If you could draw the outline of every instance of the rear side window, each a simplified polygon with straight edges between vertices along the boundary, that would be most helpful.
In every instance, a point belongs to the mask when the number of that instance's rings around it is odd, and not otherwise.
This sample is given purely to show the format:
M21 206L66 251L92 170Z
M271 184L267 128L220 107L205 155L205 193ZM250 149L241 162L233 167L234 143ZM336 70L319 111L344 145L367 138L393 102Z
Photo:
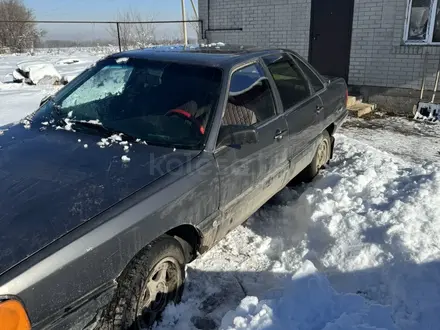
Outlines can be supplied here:
M291 108L296 104L307 98L311 95L309 84L307 80L293 61L287 54L278 54L276 55L271 55L263 58L263 59L269 70L276 84L285 110Z
M307 77L309 80L315 92L319 91L324 88L323 84L316 74L302 61L301 60L296 58L296 61L298 65Z
M274 116L276 111L273 94L268 80L260 66L256 64L252 64L234 72L231 77L228 101L226 108L223 115L222 122L222 126L233 125L239 125L252 126L268 119Z

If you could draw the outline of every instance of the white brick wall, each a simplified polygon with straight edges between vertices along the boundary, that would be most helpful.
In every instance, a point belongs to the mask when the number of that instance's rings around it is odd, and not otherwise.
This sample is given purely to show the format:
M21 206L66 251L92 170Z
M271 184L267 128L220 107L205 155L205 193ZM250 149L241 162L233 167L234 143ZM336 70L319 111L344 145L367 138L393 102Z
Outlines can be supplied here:
M440 57L439 48L435 47L412 46L402 45L407 0L355 0L349 83L356 85L363 85L406 88L420 89L425 55L427 51L427 88L432 89L434 84L435 75Z
M407 0L355 0L349 80L349 84L376 86L409 88L420 89L424 57L427 56L427 89L433 89L435 75L440 57L440 47L405 46L402 41ZM211 0L210 21L210 28L243 28L243 31L208 32L207 37L210 42L222 41L228 43L263 46L264 47L281 47L293 49L306 58L308 57L311 0ZM207 0L199 0L199 16L205 23L204 28L207 29L208 15Z
M214 29L223 28L242 28L244 31L236 31L208 32L207 37L210 42L222 42L246 45L252 45L266 47L280 47L293 49L303 56L307 57L308 53L309 31L310 27L310 8L311 4L310 0L211 0L210 17L210 28ZM201 19L204 20L204 28L208 28L208 11L207 0L199 0L199 14Z

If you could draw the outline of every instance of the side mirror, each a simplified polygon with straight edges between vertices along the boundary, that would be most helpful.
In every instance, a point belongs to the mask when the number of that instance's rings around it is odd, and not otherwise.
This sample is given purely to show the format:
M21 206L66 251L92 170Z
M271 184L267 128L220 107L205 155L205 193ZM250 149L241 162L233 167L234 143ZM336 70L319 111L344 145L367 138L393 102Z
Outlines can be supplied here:
M47 95L45 96L44 96L40 102L40 107L50 99L54 96L52 95Z
M239 146L247 144L254 144L258 142L258 132L253 128L247 126L235 125L229 125L227 126L222 126L219 133L218 140L218 146Z

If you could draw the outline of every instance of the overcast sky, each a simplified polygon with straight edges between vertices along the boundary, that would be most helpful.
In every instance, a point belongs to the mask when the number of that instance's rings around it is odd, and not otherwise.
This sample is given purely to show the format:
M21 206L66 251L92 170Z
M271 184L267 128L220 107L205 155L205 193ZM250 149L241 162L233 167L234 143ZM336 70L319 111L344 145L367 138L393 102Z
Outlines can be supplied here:
M122 12L131 9L142 14L145 20L152 18L155 20L181 20L181 0L61 0L24 0L25 5L33 10L37 20L115 20L118 12ZM84 40L104 38L109 38L108 27L100 25L88 24L89 25L67 24L44 24L41 27L48 32L47 39L71 39ZM158 34L164 34L175 35L181 33L181 24L161 24L157 26ZM193 11L190 0L185 0L188 19L192 18ZM194 0L195 3L197 7L197 0Z

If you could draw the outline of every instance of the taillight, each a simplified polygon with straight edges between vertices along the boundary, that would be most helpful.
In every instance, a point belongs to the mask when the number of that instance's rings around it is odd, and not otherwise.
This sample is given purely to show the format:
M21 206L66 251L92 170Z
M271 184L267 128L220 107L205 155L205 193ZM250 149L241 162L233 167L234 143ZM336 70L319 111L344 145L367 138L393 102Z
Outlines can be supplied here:
M345 102L347 108L348 106L348 100L349 94L348 93L348 89L346 89L345 94Z
M31 330L31 325L29 319L25 310L22 304L15 300L8 300L6 301L0 302L0 330Z

